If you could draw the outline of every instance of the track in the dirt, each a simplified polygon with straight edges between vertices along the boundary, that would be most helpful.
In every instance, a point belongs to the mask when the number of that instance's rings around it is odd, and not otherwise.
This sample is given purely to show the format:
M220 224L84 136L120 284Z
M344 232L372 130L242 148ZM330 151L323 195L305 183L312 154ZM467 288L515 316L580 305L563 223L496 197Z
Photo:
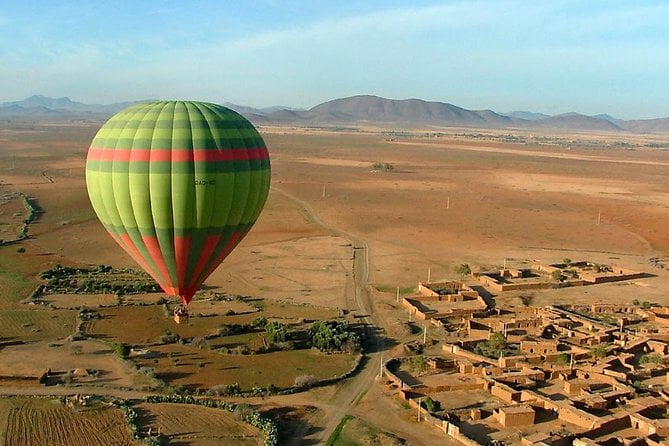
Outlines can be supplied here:
M337 392L329 403L330 408L316 427L320 430L309 441L316 441L320 444L324 444L344 416L352 411L361 397L373 383L377 369L376 365L384 348L383 339L378 336L376 332L373 307L370 302L368 292L369 248L367 242L351 234L334 227L324 222L307 202L277 187L271 188L292 200L303 208L312 222L334 235L346 238L351 241L353 248L353 273L355 288L354 296L357 309L361 316L360 320L367 325L367 340L374 345L373 351L367 354L367 360L363 368L356 376L352 378L352 382L342 388ZM295 438L291 444L298 444L299 439Z

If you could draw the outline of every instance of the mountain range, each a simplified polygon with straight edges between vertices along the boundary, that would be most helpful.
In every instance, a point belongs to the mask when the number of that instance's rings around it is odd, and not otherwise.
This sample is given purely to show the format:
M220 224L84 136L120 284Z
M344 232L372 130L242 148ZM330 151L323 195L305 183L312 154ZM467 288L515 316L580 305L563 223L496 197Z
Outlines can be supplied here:
M669 131L669 118L637 120L619 120L607 114L589 116L573 112L553 116L529 111L516 111L501 113L490 110L469 110L452 104L418 99L393 100L370 95L359 95L325 102L307 110L281 106L256 108L228 103L223 104L240 113L256 124L268 123L305 125L341 124L386 124L401 127L433 126L438 127L463 127L501 129L505 128L613 131L627 131L647 133ZM136 102L124 102L109 104L87 104L73 101L66 97L54 98L36 95L21 101L0 103L0 119L72 119L86 117L103 119Z

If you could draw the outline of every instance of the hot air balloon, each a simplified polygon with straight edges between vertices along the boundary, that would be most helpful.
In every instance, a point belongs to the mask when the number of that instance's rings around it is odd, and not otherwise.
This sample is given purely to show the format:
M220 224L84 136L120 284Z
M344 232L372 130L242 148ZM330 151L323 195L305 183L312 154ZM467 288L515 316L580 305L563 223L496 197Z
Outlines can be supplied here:
M86 183L91 203L98 218L115 241L170 295L181 296L183 312L204 281L234 249L256 221L267 198L270 182L270 160L264 141L252 124L239 114L220 105L191 101L158 101L133 105L116 114L103 125L94 138L88 152L86 167Z

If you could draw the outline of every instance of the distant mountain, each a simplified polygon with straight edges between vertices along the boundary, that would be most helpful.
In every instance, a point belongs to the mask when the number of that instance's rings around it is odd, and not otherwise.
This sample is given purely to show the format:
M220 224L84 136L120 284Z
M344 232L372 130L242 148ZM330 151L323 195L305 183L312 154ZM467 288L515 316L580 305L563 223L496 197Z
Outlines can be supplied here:
M626 130L634 132L643 133L665 132L669 132L669 117L667 118L662 118L639 120L634 120L620 121L619 124Z
M243 115L256 124L274 123L306 125L372 123L406 126L417 126L424 125L449 127L547 129L586 131L669 132L669 118L624 121L607 114L589 116L572 112L554 116L528 111L517 111L498 113L491 110L470 110L448 103L411 99L394 100L370 95L359 95L325 102L308 110L279 106L257 108L229 103L223 104ZM20 101L0 103L0 118L7 119L11 118L32 120L47 119L71 119L88 118L103 119L136 102L125 102L110 104L89 104L73 101L66 97L57 98L35 95Z
M551 128L560 129L583 130L612 131L620 131L623 129L616 124L607 120L584 115L572 112L549 117L550 118L532 121L530 127L537 128Z
M141 101L113 103L114 104L87 104L73 101L66 97L57 98L53 98L40 95L35 95L20 101L16 101L0 103L0 117L38 117L42 116L55 117L59 116L66 117L77 117L94 115L97 117L104 117L115 113L130 105Z
M608 114L598 114L596 115L592 115L593 118L601 119L606 120L610 122L617 123L621 121L621 120L614 117Z
M489 110L474 111L465 109L451 104L414 99L394 100L368 95L362 95L345 98L337 99L320 104L306 111L291 111L287 114L285 110L268 114L267 119L272 120L283 121L287 119L313 123L339 123L372 122L378 123L450 125L493 127L497 128L513 125L512 119Z
M500 113L503 115L512 118L527 120L531 121L549 118L552 116L541 113L526 111L512 111L510 112Z

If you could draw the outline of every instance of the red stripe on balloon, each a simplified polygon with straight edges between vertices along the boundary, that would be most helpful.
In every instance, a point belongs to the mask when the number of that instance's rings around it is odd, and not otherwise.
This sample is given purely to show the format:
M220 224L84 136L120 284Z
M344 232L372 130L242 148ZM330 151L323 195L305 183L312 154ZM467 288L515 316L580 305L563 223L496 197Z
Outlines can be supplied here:
M188 288L197 288L202 282L198 283L197 279L198 279L205 265L210 258L219 241L221 237L221 234L214 235L208 235L205 240L203 248L201 252L194 270L192 274L191 279L188 285Z
M232 234L224 247L213 262L209 264L209 266L199 278L198 282L201 283L211 274L232 251L236 246L241 239L245 236L248 230L239 232L235 232Z
M161 281L159 280L158 276L151 266L146 261L137 248L131 238L129 234L120 234L118 239L113 232L109 232L117 243L127 252L131 255L131 256L153 279L162 287Z
M184 286L185 282L185 277L187 265L189 254L189 250L191 241L190 237L175 236L174 239L175 259L177 270L177 283L180 288Z
M228 161L259 160L268 159L269 155L266 147L252 148L228 149L217 150L219 149L133 149L95 148L91 147L88 154L88 158L92 160L120 162L213 162Z
M154 263L158 268L164 278L164 282L159 281L159 283L164 290L169 294L174 294L174 288L169 275L157 237L154 236L142 235L142 238L147 249Z

